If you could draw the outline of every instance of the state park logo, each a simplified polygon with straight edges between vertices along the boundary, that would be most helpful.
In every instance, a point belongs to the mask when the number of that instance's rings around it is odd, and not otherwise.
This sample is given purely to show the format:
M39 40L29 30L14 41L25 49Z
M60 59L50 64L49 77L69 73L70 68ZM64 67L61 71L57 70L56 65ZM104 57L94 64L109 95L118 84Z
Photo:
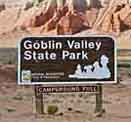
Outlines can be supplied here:
M31 77L31 71L29 70L22 70L22 82L29 83L30 83L32 78Z
M70 36L66 37L62 36L54 37L28 37L21 40L18 46L18 84L71 84L75 85L75 84L106 83L116 83L116 70L117 72L116 65L116 49L115 40L113 37L107 36L93 35L95 36L79 37L74 37Z
M82 70L82 66L79 64L78 64L74 74L70 75L69 74L69 78L85 79L107 79L111 77L111 73L109 68L108 67L109 60L107 56L106 55L102 55L100 58L101 67L98 61L96 61L92 64L94 65L86 65L84 66L84 70Z

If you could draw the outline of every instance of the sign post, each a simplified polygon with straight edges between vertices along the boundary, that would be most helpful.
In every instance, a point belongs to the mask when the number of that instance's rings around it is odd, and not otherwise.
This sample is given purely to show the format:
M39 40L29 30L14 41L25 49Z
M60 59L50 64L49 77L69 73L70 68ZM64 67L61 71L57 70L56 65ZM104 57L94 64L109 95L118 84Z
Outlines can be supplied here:
M36 112L36 113L40 114L44 114L44 109L43 98L43 94L37 91L39 90L37 89L41 86L36 85L34 86L35 96L35 106L36 110L35 108Z
M102 84L111 84L117 82L116 77L116 52L115 41L113 37L107 36L98 36L76 37L69 36L71 37L64 37L60 36L56 37L29 37L22 39L19 44L18 51L18 84L23 85L37 85L35 88L36 108L36 112L42 114L44 113L43 108L43 98L42 93L47 93L52 92L50 93L65 92L96 92L96 112L102 112ZM43 87L38 85L44 85Z
M95 113L101 113L103 109L103 101L102 97L103 95L102 90L102 86L103 85L99 84L98 83L97 88L96 100L96 104Z

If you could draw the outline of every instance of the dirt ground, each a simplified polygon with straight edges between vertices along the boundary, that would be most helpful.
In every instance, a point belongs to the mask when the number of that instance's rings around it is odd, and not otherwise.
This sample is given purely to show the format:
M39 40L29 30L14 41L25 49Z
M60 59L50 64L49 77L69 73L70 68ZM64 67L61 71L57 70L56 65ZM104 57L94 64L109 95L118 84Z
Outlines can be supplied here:
M124 122L130 122L131 120L131 84L130 86L131 75L128 71L127 69L122 69L121 68L120 73L123 77L123 79L125 79L126 76L128 82L125 82L125 80L121 81L121 85L109 85L103 86L103 107L105 110L105 114L104 112L102 117L97 117L95 113L94 114L95 108L95 95L87 93L67 93L47 94L43 94L44 106L45 115L41 116L36 116L35 112L34 95L34 91L32 87L30 86L24 86L26 87L16 85L16 66L14 65L0 65L0 122L53 122L51 121L58 122L117 122L115 121ZM47 112L47 106L49 105L57 105L58 107L58 112L54 115L48 115Z

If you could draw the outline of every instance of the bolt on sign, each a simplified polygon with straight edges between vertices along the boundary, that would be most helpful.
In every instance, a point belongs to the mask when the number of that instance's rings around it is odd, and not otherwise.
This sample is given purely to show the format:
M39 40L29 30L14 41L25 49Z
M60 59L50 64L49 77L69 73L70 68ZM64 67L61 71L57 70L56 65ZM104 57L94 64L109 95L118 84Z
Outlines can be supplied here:
M56 37L28 37L21 40L18 47L18 84L73 84L77 84L100 83L116 83L116 52L115 41L113 37L107 36L98 36L76 37L65 37L60 36Z

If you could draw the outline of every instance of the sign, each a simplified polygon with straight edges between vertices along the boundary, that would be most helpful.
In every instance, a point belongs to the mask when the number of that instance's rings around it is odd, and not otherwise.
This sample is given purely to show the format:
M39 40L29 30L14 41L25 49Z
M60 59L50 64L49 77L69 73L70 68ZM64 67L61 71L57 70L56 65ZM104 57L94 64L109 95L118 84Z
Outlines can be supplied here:
M18 53L18 84L49 84L47 85L54 84L76 84L101 83L116 83L116 52L115 41L112 37L106 36L99 36L77 37L61 37L57 36L59 37L29 37L22 39L20 43L19 42Z
M45 86L47 87L38 86L37 89L38 92L41 93L56 93L67 92L65 93L70 92L84 92L95 93L99 92L97 90L97 87L95 86L57 86L49 87Z

